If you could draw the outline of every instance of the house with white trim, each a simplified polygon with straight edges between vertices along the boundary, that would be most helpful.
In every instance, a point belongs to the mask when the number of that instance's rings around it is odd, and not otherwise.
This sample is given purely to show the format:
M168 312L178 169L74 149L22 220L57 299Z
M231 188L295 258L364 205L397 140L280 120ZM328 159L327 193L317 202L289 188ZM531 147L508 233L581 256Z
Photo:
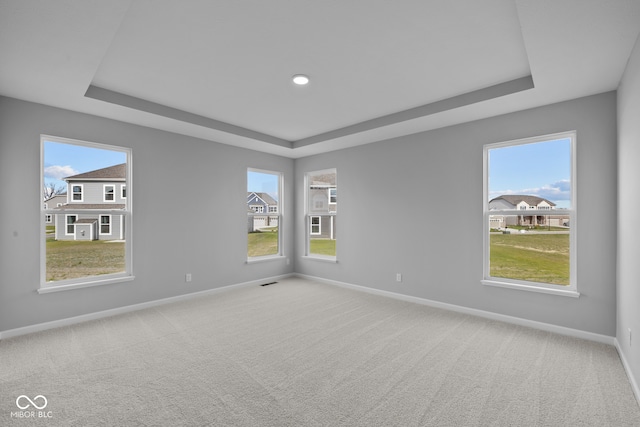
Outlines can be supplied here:
M116 212L125 208L127 195L126 182L126 163L116 165L71 176L64 178L67 184L66 203L52 208L62 212L55 215L55 240L123 240L125 235L124 231L125 227L124 215L120 215ZM114 210L114 213L104 213L104 209Z
M50 197L44 201L44 208L45 210L49 209L53 209L61 206L67 203L67 196L66 192L61 194L57 194ZM53 225L54 223L54 219L52 214L47 214L45 217L45 223Z
M336 239L336 219L335 215L330 215L337 212L337 196L336 173L327 173L329 174L314 175L312 180L308 183L309 187L308 190L309 204L308 208L309 216L309 234L311 238Z
M272 227L277 227L279 216L277 215L268 215L271 214L278 214L278 203L272 196L267 193L261 192L248 192L247 197L247 202L248 212L252 214L260 214L264 213L266 215L250 215L248 222L248 231L251 232L258 231L263 228Z
M501 195L489 201L489 211L508 210L513 210L522 211L521 215L490 215L490 227L498 229L510 226L568 226L568 216L560 214L556 211L556 204L546 199L537 196L527 195ZM553 211L553 215L542 214L538 211Z

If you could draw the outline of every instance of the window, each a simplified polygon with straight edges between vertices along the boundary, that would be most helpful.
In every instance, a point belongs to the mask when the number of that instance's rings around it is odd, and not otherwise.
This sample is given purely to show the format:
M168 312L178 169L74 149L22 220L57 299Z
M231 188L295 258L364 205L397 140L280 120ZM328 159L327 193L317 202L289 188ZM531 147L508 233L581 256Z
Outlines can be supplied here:
M321 233L321 217L317 216L314 216L310 217L310 234L313 235L320 235Z
M83 200L83 185L77 184L76 185L72 185L72 201L77 202L82 202Z
M576 136L575 131L514 141L484 145L484 271L483 284L506 287L573 296L578 296L576 276L575 142Z
M126 148L43 135L41 139L41 172L44 188L66 188L70 203L43 206L42 213L44 219L51 217L53 223L42 228L41 275L40 293L132 280L131 239L131 198L117 198L116 188L121 188L121 194L125 194L125 187L130 189L131 165L130 149Z
M104 197L103 201L106 202L114 202L115 200L115 186L113 185L104 185Z
M65 215L66 221L66 235L71 235L72 237L75 233L75 224L77 220L78 216L76 215Z
M111 233L111 215L100 215L100 234L103 235L110 235Z
M247 172L247 209L248 219L247 256L249 261L272 258L282 256L282 230L280 226L282 222L282 177L280 173L249 168Z
M121 197L122 199L126 199L126 185L121 185Z
M305 178L306 218L308 233L306 237L306 256L323 258L332 260L336 260L336 227L337 205L337 174L336 169L325 170L307 173Z

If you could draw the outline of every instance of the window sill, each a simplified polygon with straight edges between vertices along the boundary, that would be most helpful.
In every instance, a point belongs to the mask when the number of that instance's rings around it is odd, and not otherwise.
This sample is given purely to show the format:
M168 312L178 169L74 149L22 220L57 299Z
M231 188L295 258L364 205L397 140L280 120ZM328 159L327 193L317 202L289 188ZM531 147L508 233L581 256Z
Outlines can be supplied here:
M539 286L516 283L505 282L494 280L490 280L485 279L481 280L482 285L497 287L519 290L542 293L564 296L568 297L579 298L580 293L575 290L550 288Z
M45 285L40 287L37 291L40 294L50 293L71 290L105 285L130 281L134 281L135 277L131 275L129 276L124 276L114 277L83 282L67 283L63 283L55 285Z
M311 260L333 263L338 263L338 261L336 257L325 256L317 255L306 255L301 258Z
M246 262L247 264L251 264L265 262L272 261L285 260L286 258L285 256L281 255L274 255L272 256L268 256L258 257L248 258Z

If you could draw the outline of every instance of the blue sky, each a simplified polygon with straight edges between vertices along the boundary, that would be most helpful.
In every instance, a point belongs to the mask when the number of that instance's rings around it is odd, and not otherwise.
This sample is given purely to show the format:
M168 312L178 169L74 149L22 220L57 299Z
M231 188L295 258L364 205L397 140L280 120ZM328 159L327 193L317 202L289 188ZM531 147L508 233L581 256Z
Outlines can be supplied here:
M63 185L66 189L66 183L62 180L66 177L126 162L126 153L123 152L49 141L44 141L44 179L46 184L54 184L59 187ZM266 192L278 201L278 175L253 171L249 171L247 175L247 191Z
M44 141L44 181L48 184L54 184L59 187L67 185L62 178L94 170L119 164L126 162L126 153L118 151L101 149L70 144L60 143L49 141Z
M570 138L564 139L490 149L489 154L489 200L501 195L510 194L532 195L541 197L556 203L558 208L570 208L571 148Z
M253 171L248 171L247 176L247 192L265 192L272 196L275 200L279 200L278 193L278 175Z
M505 194L518 194L535 195L553 201L559 207L570 207L570 171L571 159L569 138L557 140L490 149L489 154L489 199ZM62 179L69 176L126 162L126 153L118 151L45 141L44 146L44 177L47 184L52 183L58 186L66 185ZM278 175L248 170L247 177L247 191L265 192L278 200Z

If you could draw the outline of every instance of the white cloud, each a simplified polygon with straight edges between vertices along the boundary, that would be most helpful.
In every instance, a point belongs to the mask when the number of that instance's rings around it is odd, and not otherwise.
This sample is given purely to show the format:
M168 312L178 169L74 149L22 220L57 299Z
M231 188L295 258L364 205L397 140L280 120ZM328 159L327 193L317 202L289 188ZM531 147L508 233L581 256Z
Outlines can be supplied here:
M553 201L567 201L571 199L570 184L569 180L562 180L539 188L524 190L528 192L524 194L530 194L534 195Z
M61 180L67 177L78 174L80 172L75 170L75 169L68 165L64 166L57 165L53 165L44 168L44 174L45 178L50 178L54 179Z
M533 195L555 202L564 201L568 201L571 199L570 184L570 180L561 180L554 183L546 185L541 187L516 190L512 190L492 191L490 194L490 199L503 195L515 194L522 195Z

